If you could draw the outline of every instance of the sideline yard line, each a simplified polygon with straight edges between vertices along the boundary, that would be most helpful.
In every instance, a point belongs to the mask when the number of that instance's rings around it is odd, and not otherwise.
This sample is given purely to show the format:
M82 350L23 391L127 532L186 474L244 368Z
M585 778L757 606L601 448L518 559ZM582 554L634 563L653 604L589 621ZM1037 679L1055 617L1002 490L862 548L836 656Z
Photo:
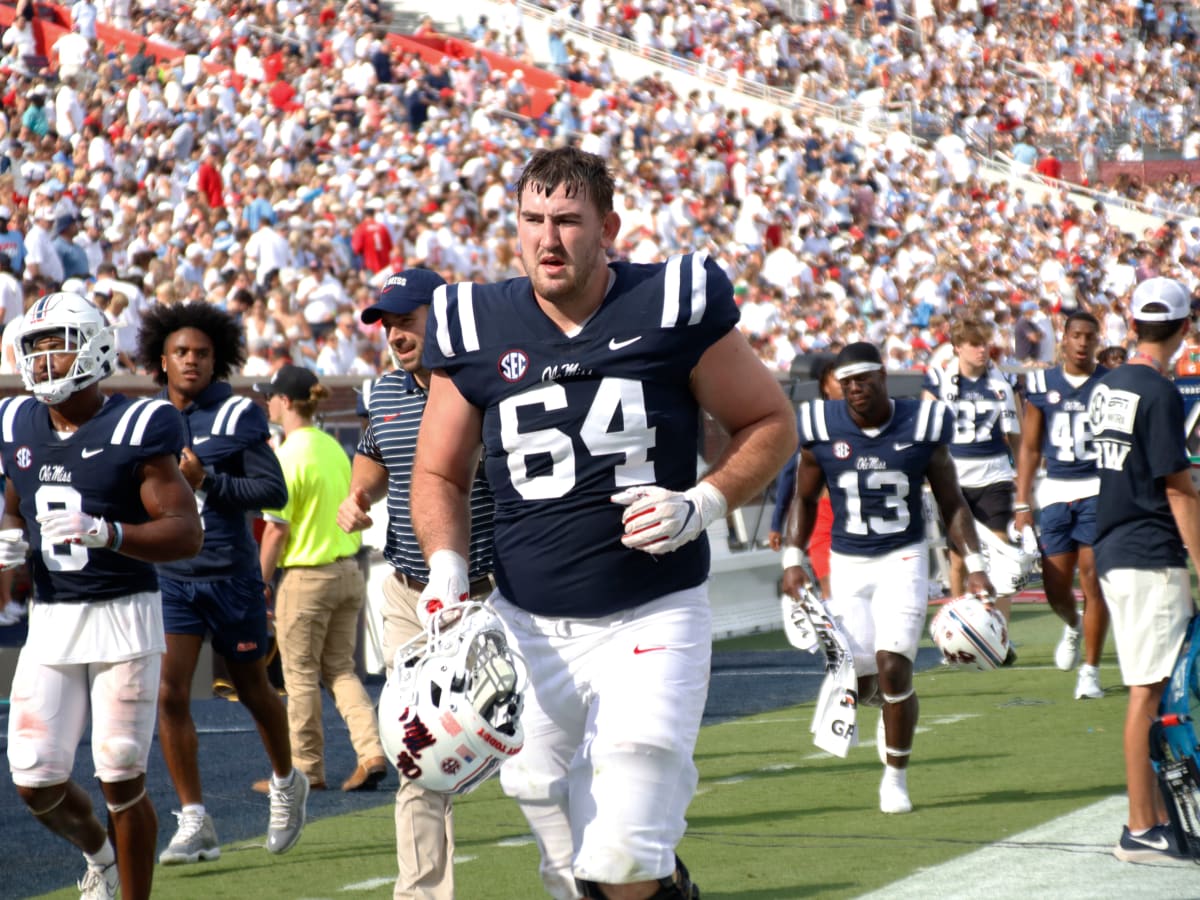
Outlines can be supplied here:
M931 897L954 897L958 900L1002 900L1008 898L1053 897L1057 900L1092 900L1100 895L1111 897L1153 897L1157 900L1182 900L1200 895L1200 865L1141 865L1118 862L1110 853L1125 820L1127 801L1119 794L945 863L922 870L859 898L863 900L927 900Z

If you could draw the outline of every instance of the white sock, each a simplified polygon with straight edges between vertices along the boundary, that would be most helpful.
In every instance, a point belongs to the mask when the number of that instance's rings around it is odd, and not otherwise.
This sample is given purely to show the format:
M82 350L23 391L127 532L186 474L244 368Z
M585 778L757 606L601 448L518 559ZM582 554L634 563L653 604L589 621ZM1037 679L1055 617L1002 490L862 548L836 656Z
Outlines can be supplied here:
M206 813L206 809L204 803L196 803L192 804L185 804L182 808L181 813L203 817Z
M897 768L890 765L886 765L883 779L885 783L889 783L906 790L906 782L907 768Z
M106 838L104 845L93 854L85 853L83 854L89 866L96 868L105 868L115 862L115 852L110 840Z
M275 787L282 788L287 787L293 784L295 780L295 769L293 768L288 775L282 778L276 774L272 773L272 782Z

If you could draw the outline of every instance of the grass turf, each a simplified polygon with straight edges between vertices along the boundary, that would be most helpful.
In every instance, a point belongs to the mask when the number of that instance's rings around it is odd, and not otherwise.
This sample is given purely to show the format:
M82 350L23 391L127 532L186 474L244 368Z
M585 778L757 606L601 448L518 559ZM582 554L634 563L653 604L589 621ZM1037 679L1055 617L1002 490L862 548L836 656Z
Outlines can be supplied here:
M1074 701L1074 674L1056 671L1051 660L1062 624L1042 605L1015 608L1013 630L1021 656L1015 669L985 673L939 669L917 675L922 718L908 781L916 812L908 816L886 817L876 811L880 766L873 746L855 748L844 761L817 752L809 736L811 703L704 728L696 752L702 783L689 812L689 830L679 849L707 899L774 900L851 897L1122 791L1121 732L1125 701L1110 644L1102 666L1103 700ZM261 898L390 897L394 867L391 803L357 813L310 822L296 850L277 859L248 844L226 846L219 862L156 870L155 895L170 898ZM463 900L519 900L543 896L537 874L537 852L520 813L493 781L456 804L457 894ZM784 647L779 633L721 643L717 650ZM859 718L863 739L873 739L877 711L864 709ZM72 898L77 893L63 890L47 896Z

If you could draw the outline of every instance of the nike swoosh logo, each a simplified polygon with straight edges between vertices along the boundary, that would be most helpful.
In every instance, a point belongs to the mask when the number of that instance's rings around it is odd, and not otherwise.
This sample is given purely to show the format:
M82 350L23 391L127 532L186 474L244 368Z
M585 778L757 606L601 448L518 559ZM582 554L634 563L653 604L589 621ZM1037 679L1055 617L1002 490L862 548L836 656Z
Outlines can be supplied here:
M609 346L608 344L610 350L618 350L631 345L642 339L642 336L638 336L622 341L618 341L615 339L610 339Z
M211 438L211 435L207 436L193 437L193 445L197 445L203 443L207 441Z
M89 458L104 452L104 448L94 449L90 450L85 448L86 449L81 450L81 457L85 459Z
M906 443L896 442L894 445L894 451L900 452L907 449L912 447L914 443L910 442Z
M1145 836L1131 836L1137 843L1156 850L1165 851L1169 848L1169 844L1165 837L1160 834L1155 839L1150 840Z
M639 655L645 653L669 649L664 645L659 646L655 646L643 648L636 645L633 651L635 655Z

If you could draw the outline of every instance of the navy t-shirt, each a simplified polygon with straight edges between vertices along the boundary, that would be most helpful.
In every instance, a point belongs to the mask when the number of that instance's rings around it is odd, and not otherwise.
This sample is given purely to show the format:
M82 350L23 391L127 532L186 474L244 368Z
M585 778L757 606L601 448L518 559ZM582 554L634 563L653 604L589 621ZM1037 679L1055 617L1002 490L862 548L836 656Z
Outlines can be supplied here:
M1190 468L1185 443L1183 400L1174 384L1147 365L1126 365L1110 371L1093 391L1090 408L1101 486L1097 508L1095 554L1097 569L1102 574L1114 569L1151 569L1187 566L1186 552L1166 497L1164 477Z

